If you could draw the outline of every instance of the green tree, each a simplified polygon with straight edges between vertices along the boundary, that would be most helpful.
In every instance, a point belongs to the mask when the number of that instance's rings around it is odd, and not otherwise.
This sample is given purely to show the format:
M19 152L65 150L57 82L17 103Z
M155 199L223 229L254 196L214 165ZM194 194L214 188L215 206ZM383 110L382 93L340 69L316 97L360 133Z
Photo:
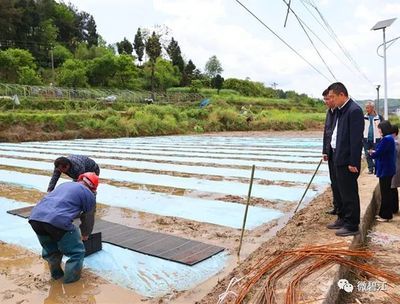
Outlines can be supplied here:
M38 85L42 84L42 81L40 77L36 72L36 71L29 67L25 66L19 68L17 73L18 75L18 82L19 84L30 85Z
M121 42L117 42L117 49L119 54L124 54L131 55L133 51L133 47L131 43L124 37L124 38Z
M178 67L180 72L183 73L184 69L184 61L182 57L180 48L177 41L172 37L172 38L166 50L171 60L173 65Z
M141 30L142 29L138 28L137 32L134 38L134 42L133 45L139 61L141 63L143 59L145 47L145 44L144 44L142 35Z
M153 98L154 100L154 96L155 82L154 84L155 76L155 67L157 58L161 56L161 46L159 38L159 36L153 31L152 35L147 39L145 46L147 55L149 56L149 58L151 69L151 90Z
M205 72L208 77L212 78L216 77L217 74L221 74L223 71L223 69L220 62L214 54L212 57L210 57L205 66Z
M170 62L160 57L158 57L156 61L155 67L154 82L154 87L158 90L162 91L166 91L167 88L179 85L180 79L180 73L177 67L172 65ZM151 79L152 71L151 62L149 68L148 64L146 69L145 67L145 74L147 79L150 79L150 86L151 84Z
M92 15L91 15L86 12L81 12L77 13L76 11L75 15L76 15L75 19L76 19L79 41L85 41L88 45L89 47L98 45L99 35L97 32L97 27L94 19Z
M21 69L24 67L29 69L35 72L36 70L36 65L34 61L34 58L30 52L26 50L18 49L8 49L4 51L0 51L0 79L6 82L15 83L19 81L19 77L23 74L20 73L27 74L26 69L23 73Z
M217 90L218 95L222 87L224 82L224 78L219 74L217 74L212 80L212 87L217 89Z
M0 0L0 39L2 42L1 48L4 49L8 47L15 47L15 44L5 44L4 41L10 41L15 40L16 34L16 24L22 24L22 10L15 6L15 0Z
M116 57L116 72L112 80L112 85L121 88L136 90L140 89L142 85L140 79L138 78L139 74L138 69L134 63L135 58L129 55L123 54Z
M72 50L76 47L76 45L80 40L76 38L76 34L78 31L76 27L76 16L74 10L62 3L56 5L55 8L54 22L58 29L59 33L58 39L64 43Z
M95 86L109 86L109 84L116 72L117 71L116 56L112 54L106 54L105 56L99 57L93 59L88 62L87 70L88 80L89 84Z
M193 60L189 60L185 67L183 72L182 75L181 85L184 86L190 86L194 77L194 72L196 69L196 67L192 61Z
M83 60L87 60L105 56L106 55L114 55L112 50L109 48L105 46L93 46L89 47L87 43L83 42L79 43L76 49L75 54L75 58L78 59Z
M65 47L62 45L57 43L54 47L53 50L53 52L54 66L57 67L63 64L67 59L71 59L73 58L73 54Z
M82 60L72 59L67 59L64 63L59 70L59 83L61 86L74 87L72 88L82 87L86 87L88 86L86 73L86 69L85 65Z

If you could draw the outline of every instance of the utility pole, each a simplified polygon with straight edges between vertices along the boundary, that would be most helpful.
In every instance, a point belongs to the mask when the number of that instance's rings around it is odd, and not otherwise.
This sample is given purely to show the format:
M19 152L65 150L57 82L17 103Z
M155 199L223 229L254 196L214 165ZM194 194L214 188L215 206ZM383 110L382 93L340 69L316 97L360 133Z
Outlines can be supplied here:
M390 26L397 18L393 18L391 19L383 20L374 25L371 30L383 30L383 49L384 69L384 119L387 120L388 118L388 111L387 90L387 72L386 51L387 47L386 42L386 28Z
M52 75L52 82L54 86L55 83L55 77L54 62L53 47L51 47L50 52L51 61Z
M376 85L377 95L377 112L379 116L380 112L379 105L380 100L379 97L379 93L380 85L378 84Z

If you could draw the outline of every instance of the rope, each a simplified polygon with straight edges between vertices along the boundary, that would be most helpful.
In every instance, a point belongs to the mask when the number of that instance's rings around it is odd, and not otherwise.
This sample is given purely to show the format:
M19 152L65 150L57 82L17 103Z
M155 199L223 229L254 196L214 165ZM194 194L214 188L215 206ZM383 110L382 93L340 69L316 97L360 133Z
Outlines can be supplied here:
M226 298L231 294L235 296L235 298L237 297L237 293L234 292L229 290L231 288L236 284L241 281L244 277L238 279L235 277L233 277L230 281L230 282L227 287L225 292L224 292L219 295L217 304L223 304Z

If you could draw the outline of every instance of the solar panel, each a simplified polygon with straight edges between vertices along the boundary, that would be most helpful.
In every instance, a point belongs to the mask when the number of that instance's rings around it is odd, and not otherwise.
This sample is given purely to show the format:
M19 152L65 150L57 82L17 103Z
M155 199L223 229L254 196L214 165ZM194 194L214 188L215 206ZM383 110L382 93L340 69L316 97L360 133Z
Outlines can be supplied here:
M389 19L380 21L374 25L371 29L372 30L377 30L385 28L390 26L397 18L391 18L393 19Z

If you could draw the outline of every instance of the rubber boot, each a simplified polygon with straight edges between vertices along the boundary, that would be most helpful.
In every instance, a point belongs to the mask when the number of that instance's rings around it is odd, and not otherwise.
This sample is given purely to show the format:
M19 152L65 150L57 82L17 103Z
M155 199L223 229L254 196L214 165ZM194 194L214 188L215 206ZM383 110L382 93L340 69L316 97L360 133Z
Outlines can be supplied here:
M71 283L76 281L80 279L83 262L85 254L85 248L80 234L75 226L75 229L66 233L65 234L58 243L58 249L65 255L69 258L65 264L64 279L64 283Z
M62 253L59 251L57 242L53 240L52 240L50 236L37 235L37 236L42 247L42 256L48 263L51 275L52 278L56 280L60 278L64 275L64 273L61 267Z

